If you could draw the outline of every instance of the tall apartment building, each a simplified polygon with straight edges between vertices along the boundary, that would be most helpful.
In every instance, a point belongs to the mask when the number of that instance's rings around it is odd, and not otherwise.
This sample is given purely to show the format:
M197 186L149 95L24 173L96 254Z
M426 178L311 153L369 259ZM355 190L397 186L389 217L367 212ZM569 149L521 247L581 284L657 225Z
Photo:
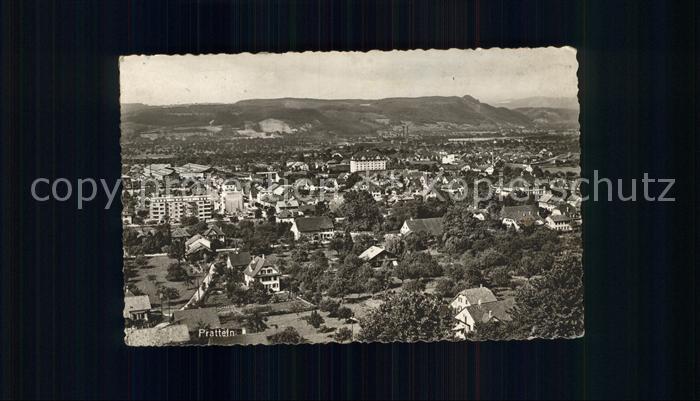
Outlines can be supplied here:
M193 196L173 196L155 197L150 199L150 209L149 218L160 220L164 220L166 216L171 220L178 220L184 217L196 217L201 220L206 220L212 218L213 205L211 199L206 195L195 195Z
M230 214L234 214L244 210L243 192L238 191L233 191L229 192L225 192L222 194L223 206L225 213Z
M350 168L351 173L361 171L373 171L386 170L387 160L385 156L375 151L365 151L357 153L351 157Z

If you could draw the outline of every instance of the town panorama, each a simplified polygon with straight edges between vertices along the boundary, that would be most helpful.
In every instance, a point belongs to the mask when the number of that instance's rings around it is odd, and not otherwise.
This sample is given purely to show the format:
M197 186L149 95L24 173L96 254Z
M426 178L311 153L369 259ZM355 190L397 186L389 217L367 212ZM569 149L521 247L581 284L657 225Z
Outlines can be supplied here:
M577 99L531 97L494 105L465 93L461 96L390 97L370 100L293 98L247 99L231 103L157 105L122 103L122 177L125 341L129 345L204 345L506 340L540 338L573 338L583 335L583 310L580 169L580 140Z

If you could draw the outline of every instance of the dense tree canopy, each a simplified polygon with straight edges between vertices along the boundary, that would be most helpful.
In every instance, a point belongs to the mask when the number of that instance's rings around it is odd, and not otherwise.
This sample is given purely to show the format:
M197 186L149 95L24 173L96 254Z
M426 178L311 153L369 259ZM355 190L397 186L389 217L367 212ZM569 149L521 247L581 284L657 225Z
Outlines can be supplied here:
M514 321L521 333L526 337L574 337L582 335L584 330L584 312L581 257L577 255L569 255L562 257L554 263L553 268L540 277L531 280L530 284L519 289L516 293L516 306L514 312Z
M442 267L432 258L430 254L426 252L427 253L421 253L406 255L400 262L398 267L396 268L395 273L399 279L413 279L435 277L442 275Z
M369 281L374 275L372 268L363 262L355 254L349 254L338 268L332 283L328 291L331 296L340 296L352 293L361 293L367 290L367 285Z
M360 320L361 330L357 338L362 341L378 341L385 342L402 341L406 342L423 341L436 341L451 338L452 314L448 307L438 297L418 292L402 292L389 297L380 307L372 311L365 317Z
M383 218L378 206L371 194L366 191L349 191L344 194L344 201L340 211L345 216L348 227L354 231L370 231L380 227Z

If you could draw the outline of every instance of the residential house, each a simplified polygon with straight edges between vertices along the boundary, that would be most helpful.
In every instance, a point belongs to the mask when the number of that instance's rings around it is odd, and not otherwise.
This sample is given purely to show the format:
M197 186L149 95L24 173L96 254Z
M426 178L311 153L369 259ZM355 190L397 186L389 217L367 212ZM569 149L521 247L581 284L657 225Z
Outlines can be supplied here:
M468 333L474 331L476 327L476 323L485 323L491 321L498 321L505 322L511 320L510 311L514 304L513 299L505 299L507 300L495 301L486 303L474 304L465 307L455 315L456 322L453 331L456 338L465 339Z
M471 168L472 171L481 172L482 172L488 175L492 175L495 171L495 167L492 165L482 165Z
M151 304L148 295L141 295L139 296L127 296L124 298L125 306L123 312L123 318L135 321L148 321L151 308Z
M560 214L552 214L545 219L545 223L547 227L553 230L560 231L568 232L573 230L572 224L573 220L572 218L566 215Z
M538 200L538 207L545 210L550 211L550 212L556 208L557 208L557 203L558 198L554 194L550 193L544 193Z
M275 215L275 220L277 223L281 223L285 222L292 223L296 217L296 213L287 210L283 210Z
M299 203L295 198L290 200L281 200L276 202L275 209L276 213L280 213L286 211L294 214L298 213L299 209Z
M378 185L372 182L364 181L360 181L353 186L352 190L357 191L366 191L372 196L375 201L379 202L383 201L383 192L382 188Z
M250 263L252 259L250 252L230 252L227 256L227 268L230 269L242 270L247 267Z
M207 246L203 243L197 241L190 249L185 252L185 257L190 261L203 259L207 256L214 255L215 251L211 247Z
M256 172L255 175L256 179L260 179L264 180L268 182L273 182L278 183L281 179L281 177L278 172L274 171L259 171L261 172Z
M375 246L371 246L359 255L359 259L369 264L373 267L377 268L396 261L396 256L381 247Z
M413 219L405 221L400 230L400 233L405 236L411 233L425 232L436 237L442 236L443 232L443 217L437 218Z
M304 204L299 206L299 213L304 216L312 216L316 214L316 206L312 204Z
M189 238L185 243L185 251L188 252L192 249L199 244L203 245L210 249L211 249L211 241L200 234L195 234L195 235Z
M472 217L480 221L485 221L488 216L488 211L486 210L478 210L477 208L477 210L473 212Z
M318 242L325 243L330 241L335 234L333 221L328 216L320 216L316 217L304 217L296 218L293 223L291 229L294 235L295 240L299 240L303 238L313 242Z
M442 154L441 157L441 164L455 164L457 163L459 159L459 155L455 154Z
M225 243L225 235L223 231L216 225L212 225L203 232L202 236L212 242L216 240L223 244Z
M133 224L133 215L125 208L124 210L123 208L121 215L122 221L122 225L129 225Z
M267 204L272 202L281 196L285 194L287 190L286 187L277 183L271 183L268 185L264 185L261 183L257 183L257 190L256 201L259 203ZM275 206L272 203L271 206Z
M198 233L185 242L185 254L186 258L190 259L192 258L201 257L206 254L210 255L214 253L214 251L211 246L211 241Z
M561 214L571 217L576 223L581 223L581 212L580 208L575 207L567 203L561 203L556 209L552 210L552 215Z
M487 322L493 319L501 321L506 321L510 320L509 311L513 304L512 299L501 301L497 299L491 290L482 286L474 288L466 289L462 291L451 301L450 305L455 312L455 324L453 331L456 337L462 339L466 338L467 333L473 331L477 322Z
M512 227L519 231L524 226L531 225L540 220L537 206L533 205L522 205L518 206L504 206L501 210L502 223L508 227Z
M544 186L532 185L534 186L530 186L526 192L527 193L537 199L543 195L547 193L548 189Z
M281 273L279 269L276 265L277 260L275 257L262 255L254 257L244 271L245 286L250 286L253 282L257 281L263 284L265 288L272 292L276 292L280 291L280 281Z
M576 194L572 194L567 198L566 202L570 205L578 209L580 209L582 204L582 197Z
M185 241L191 237L191 235L185 228L181 227L177 227L172 230L171 235L171 239L174 240L181 241Z
M457 294L450 304L453 309L459 311L468 306L497 301L497 299L491 290L482 286L474 288L466 289Z
M307 163L300 161L288 161L286 164L287 169L290 171L309 171L309 166Z

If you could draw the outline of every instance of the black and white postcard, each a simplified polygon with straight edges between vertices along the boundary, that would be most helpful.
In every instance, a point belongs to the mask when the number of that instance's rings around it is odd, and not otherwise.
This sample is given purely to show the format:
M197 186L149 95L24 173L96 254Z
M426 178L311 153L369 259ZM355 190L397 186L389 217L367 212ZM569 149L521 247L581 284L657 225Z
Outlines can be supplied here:
M515 340L581 337L584 333L579 111L576 49L548 48L185 55L123 56L120 61L125 343L132 346Z

